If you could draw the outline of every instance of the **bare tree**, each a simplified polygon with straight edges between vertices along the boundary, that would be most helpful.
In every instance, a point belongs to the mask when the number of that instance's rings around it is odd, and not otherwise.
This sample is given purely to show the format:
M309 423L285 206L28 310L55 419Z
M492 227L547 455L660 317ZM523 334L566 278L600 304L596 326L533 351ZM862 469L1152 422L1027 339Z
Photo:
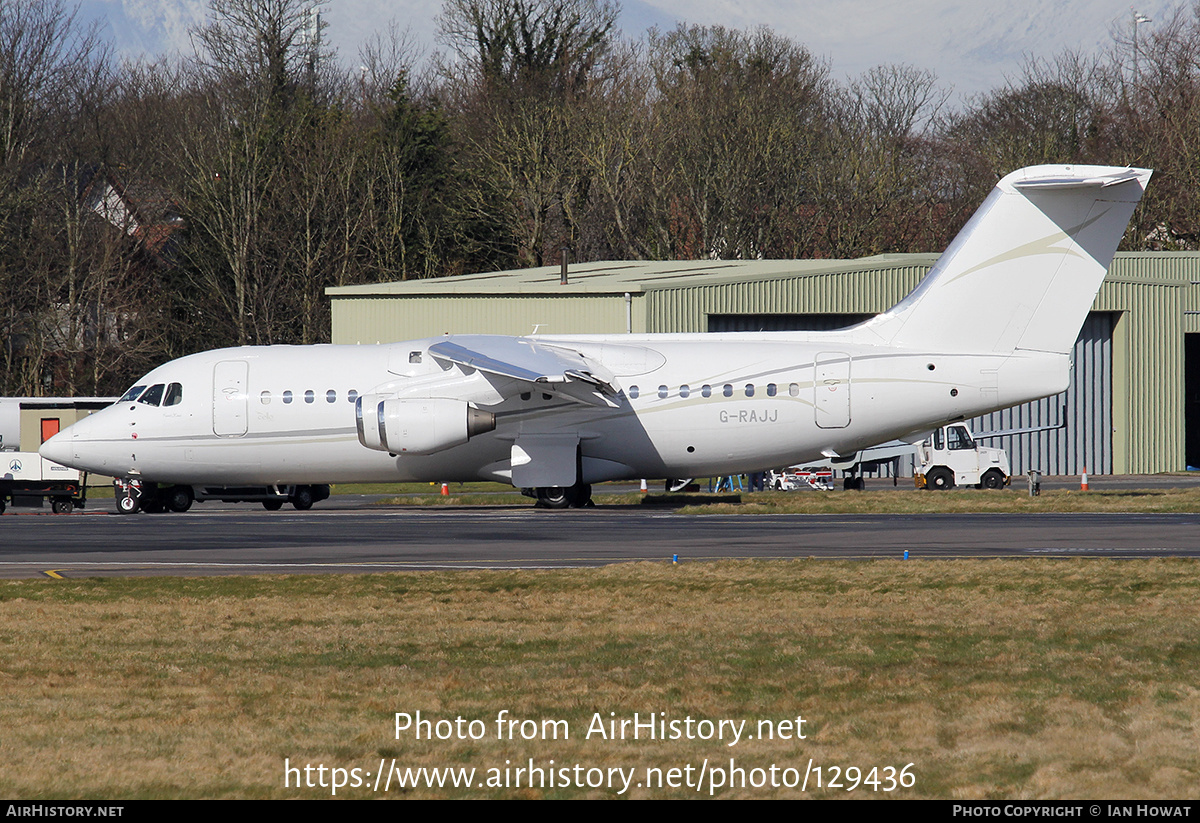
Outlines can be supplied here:
M1155 168L1155 180L1134 216L1126 247L1168 250L1200 248L1200 120L1200 5L1193 5L1143 31L1136 43L1138 70L1132 80L1129 70L1133 62L1135 43L1130 39L1118 39L1111 58L1110 71L1099 76L1107 81L1109 119L1103 132L1108 153L1119 162Z
M96 27L81 27L77 22L77 11L61 0L0 0L0 161L5 167L21 162L32 144L39 139L53 142L62 133L53 127L55 116L69 110L73 92L106 61L97 39Z
M939 86L936 73L911 66L884 64L872 68L850 85L850 93L856 100L863 123L872 133L897 140L903 140L927 130L934 124L950 96L950 89Z
M1032 164L1082 162L1096 155L1104 115L1095 80L1101 73L1096 61L1073 52L1066 52L1052 61L1031 61L1026 64L1020 77L1000 89L975 98L967 110L950 119L945 136L979 158L980 165L994 175L1001 175L1013 169Z
M438 22L442 35L455 52L488 82L519 88L528 93L539 87L556 89L581 88L610 48L618 13L616 5L606 0L446 0Z
M535 266L556 258L559 246L578 246L578 220L587 205L591 180L584 154L584 133L607 79L603 63L611 51L617 8L596 0L447 0L440 21L443 33L462 59L459 65L445 68L456 91L453 102L462 149L463 179L474 189L465 200L478 215L498 204L522 263Z
M209 0L210 10L208 21L193 31L193 42L202 65L209 69L229 93L238 89L248 94L251 100L275 109L288 105L297 87L304 83L312 92L329 61L330 51L322 45L322 32L326 25L319 14L326 0Z
M648 49L656 92L651 112L654 146L660 147L650 189L661 211L656 220L661 256L748 258L789 255L806 244L803 205L811 181L813 152L822 124L827 68L802 46L762 28L751 33L717 27L681 27L667 34L652 33Z

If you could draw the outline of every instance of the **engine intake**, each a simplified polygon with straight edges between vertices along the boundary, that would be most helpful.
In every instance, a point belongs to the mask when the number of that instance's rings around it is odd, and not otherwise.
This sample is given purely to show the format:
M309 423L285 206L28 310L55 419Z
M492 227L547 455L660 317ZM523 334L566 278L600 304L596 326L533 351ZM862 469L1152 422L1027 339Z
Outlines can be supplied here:
M465 443L472 437L492 431L496 428L495 414L475 408L463 400L439 398L411 399L382 399L377 395L363 395L356 400L356 421L358 437L364 447L396 454L428 455Z

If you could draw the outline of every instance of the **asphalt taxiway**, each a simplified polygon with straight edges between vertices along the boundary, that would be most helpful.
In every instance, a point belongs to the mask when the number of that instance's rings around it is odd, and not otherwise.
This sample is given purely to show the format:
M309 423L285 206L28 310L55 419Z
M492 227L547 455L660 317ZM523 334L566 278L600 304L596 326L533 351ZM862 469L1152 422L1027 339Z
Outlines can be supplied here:
M249 504L202 504L185 514L118 515L105 506L69 515L9 514L0 519L0 577L316 573L461 568L543 568L599 565L631 561L684 562L730 558L902 558L906 550L910 560L974 557L1200 557L1200 514L1157 514L682 515L655 507L629 506L561 511L537 510L530 506L454 507L378 506L373 499L338 495L308 512L269 512Z

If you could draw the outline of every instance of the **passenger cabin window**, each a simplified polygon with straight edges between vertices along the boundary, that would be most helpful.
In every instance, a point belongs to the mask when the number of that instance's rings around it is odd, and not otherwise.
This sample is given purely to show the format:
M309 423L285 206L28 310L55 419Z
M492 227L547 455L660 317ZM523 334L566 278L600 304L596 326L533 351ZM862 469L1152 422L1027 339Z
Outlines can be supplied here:
M263 390L260 396L260 400L263 405L268 405L271 401L271 395L270 391Z
M146 387L145 385L139 385L131 388L122 396L118 402L130 402L134 401L145 391Z
M347 399L352 405L356 402L358 395L357 389L350 389L347 395Z
M293 400L293 394L291 390L285 390L282 396L282 400L284 404L291 404Z
M177 405L182 402L183 394L182 385L179 383L170 383L167 387L163 402L163 406L170 406Z
M660 385L658 389L658 397L661 399L665 399L668 397L669 391L668 387L665 385Z
M701 388L701 392L702 396L706 398L711 397L712 391L712 387L708 384L704 384Z
M777 386L773 383L768 383L767 386L767 396L771 397L775 397L777 393Z
M639 396L639 388L636 384L629 387L629 397L632 399L637 399Z
M138 402L156 407L161 404L162 399L165 388L165 384L154 384L139 398Z
M337 394L335 390L329 389L326 393L326 399L328 403L332 404L336 402Z
M685 384L680 386L679 394L681 398L688 398L690 394L690 389L689 385Z
M731 397L733 394L733 386L730 384L723 384L722 390L723 396L727 397Z
M307 404L312 404L315 400L315 394L313 390L306 390L305 392L304 399Z

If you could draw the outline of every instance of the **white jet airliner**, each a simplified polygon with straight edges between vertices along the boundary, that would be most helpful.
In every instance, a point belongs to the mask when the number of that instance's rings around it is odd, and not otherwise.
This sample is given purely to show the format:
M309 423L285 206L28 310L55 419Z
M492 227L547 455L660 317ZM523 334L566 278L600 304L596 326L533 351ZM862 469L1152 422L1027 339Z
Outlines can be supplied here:
M533 491L549 507L588 505L592 483L615 479L724 475L853 454L862 448L894 439L917 440L937 426L1064 391L1068 384L1070 351L1152 172L1129 168L1055 165L1025 168L1002 179L918 287L893 309L849 329L823 332L552 336L520 337L457 335L376 346L278 346L229 348L182 357L151 371L113 405L64 430L40 447L43 457L72 467L134 481L143 494L182 510L206 484L300 488L299 508L311 505L314 482L498 480ZM139 497L119 495L118 508L134 512Z

